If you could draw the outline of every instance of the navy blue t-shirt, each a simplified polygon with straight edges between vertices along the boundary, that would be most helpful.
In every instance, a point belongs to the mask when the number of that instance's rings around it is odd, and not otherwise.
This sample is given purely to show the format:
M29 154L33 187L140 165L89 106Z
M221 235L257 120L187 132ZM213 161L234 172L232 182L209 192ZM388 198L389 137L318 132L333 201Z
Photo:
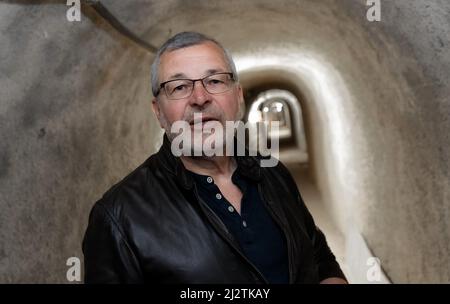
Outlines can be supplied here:
M228 202L215 183L212 177L191 172L196 184L199 195L218 216L222 221L238 243L243 253L265 277L269 283L278 284L289 283L288 259L286 241L284 234L272 217L265 206L258 192L258 188L256 182L246 179L236 171L232 174L232 182L240 189L243 194L241 202L241 214L238 213L232 205Z

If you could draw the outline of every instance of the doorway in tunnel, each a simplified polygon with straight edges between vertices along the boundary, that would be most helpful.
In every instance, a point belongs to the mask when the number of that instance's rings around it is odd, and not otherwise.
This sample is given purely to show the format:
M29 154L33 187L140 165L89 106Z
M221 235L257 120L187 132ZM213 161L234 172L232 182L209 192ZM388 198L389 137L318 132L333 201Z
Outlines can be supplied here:
M278 137L279 141L279 159L284 164L294 173L293 171L302 175L302 179L306 179L310 183L314 182L313 172L312 167L314 158L309 143L310 137L308 121L308 111L303 102L304 98L298 88L294 85L281 79L276 81L270 77L261 81L259 73L258 78L254 79L242 77L241 84L243 88L245 103L245 110L243 116L244 123L267 122L269 126L272 121L279 121L279 127ZM269 132L269 139L271 135Z
M268 89L247 97L249 98L246 112L244 118L245 121L251 123L266 122L270 131L270 127L274 122L278 122L278 132L272 134L269 130L268 139L274 138L279 141L280 155L284 162L291 163L308 164L308 155L302 109L297 97L288 90L280 89Z

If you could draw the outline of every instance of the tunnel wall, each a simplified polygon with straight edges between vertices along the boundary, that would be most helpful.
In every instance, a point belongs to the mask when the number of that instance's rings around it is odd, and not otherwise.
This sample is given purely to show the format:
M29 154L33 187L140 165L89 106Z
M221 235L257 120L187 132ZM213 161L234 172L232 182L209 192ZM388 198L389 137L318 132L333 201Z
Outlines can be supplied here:
M344 234L350 228L358 231L391 280L396 283L419 282L450 282L450 228L448 222L450 207L449 155L450 105L449 2L413 0L382 1L382 22L370 23L366 20L366 0L261 1L126 1L108 1L107 7L121 20L142 38L157 46L177 31L192 30L204 32L224 43L234 54L240 71L253 72L263 68L277 69L293 78L299 93L303 96L313 162L313 172L326 204ZM124 40L99 21L84 18L83 22L71 24L65 20L66 7L54 4L41 6L0 4L2 46L0 54L2 101L0 105L0 136L3 144L0 159L0 201L3 211L0 216L0 281L65 281L66 257L80 255L79 244L90 206L108 186L144 159L158 144L158 128L150 112L148 74L151 56Z
M66 18L67 6L46 1L40 5L0 3L0 88L1 92L0 119L0 283L66 282L66 260L70 257L82 258L81 243L91 206L111 186L154 151L158 145L159 126L155 123L150 103L149 68L151 56L118 35L91 10L84 11L81 22L69 23Z

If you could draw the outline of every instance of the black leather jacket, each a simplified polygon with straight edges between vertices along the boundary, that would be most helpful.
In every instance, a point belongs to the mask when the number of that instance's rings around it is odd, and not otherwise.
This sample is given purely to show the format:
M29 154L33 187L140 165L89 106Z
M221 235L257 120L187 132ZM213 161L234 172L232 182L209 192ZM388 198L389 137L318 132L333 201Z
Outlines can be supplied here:
M170 150L170 143L166 136L160 150L120 182L111 188L94 206L90 214L88 227L83 242L83 247L85 270L85 283L268 283L261 274L243 254L222 222L198 196L195 185L187 173L179 158L174 157ZM258 158L249 156L235 157L241 174L258 182L259 191L270 213L283 230L287 240L290 283L316 283L327 277L345 277L328 246L322 232L317 228L298 191L295 183L289 172L281 163L272 168L260 167Z

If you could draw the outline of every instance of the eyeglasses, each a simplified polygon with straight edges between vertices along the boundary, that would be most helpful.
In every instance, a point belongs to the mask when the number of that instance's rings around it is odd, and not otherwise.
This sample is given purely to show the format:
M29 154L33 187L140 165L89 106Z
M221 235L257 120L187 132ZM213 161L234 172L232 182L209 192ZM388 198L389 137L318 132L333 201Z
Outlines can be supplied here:
M207 92L211 94L218 94L223 93L231 89L234 82L234 78L233 73L227 72L221 73L216 73L200 79L177 79L168 81L161 83L160 87L156 95L158 95L163 88L167 97L167 98L175 100L180 99L191 97L193 90L196 81L200 81Z

